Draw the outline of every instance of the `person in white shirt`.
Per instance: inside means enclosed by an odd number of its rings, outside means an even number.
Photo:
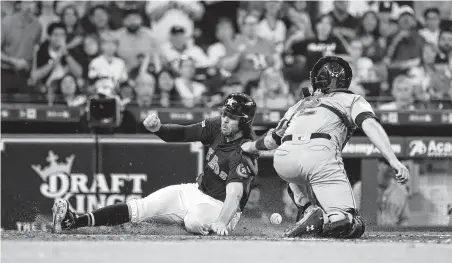
[[[412,81],[409,76],[403,75],[399,75],[393,80],[392,94],[395,100],[391,102],[383,104],[378,107],[379,110],[387,111],[394,110],[415,110],[414,104],[414,86]]]
[[[257,26],[257,35],[262,38],[272,42],[276,45],[276,50],[281,53],[283,50],[283,44],[286,37],[286,32],[287,30],[285,25],[282,20],[278,19],[278,15],[280,11],[283,1],[269,1],[265,3],[265,16]]]
[[[211,65],[216,65],[220,60],[222,58],[227,54],[229,49],[233,49],[235,36],[236,34],[232,21],[226,18],[221,18],[217,24],[216,29],[216,36],[219,41],[213,44],[208,47],[207,52]]]
[[[178,93],[181,99],[181,101],[184,107],[192,108],[200,105],[202,101],[203,95],[206,91],[206,87],[201,83],[192,80],[195,73],[195,64],[194,60],[186,56],[182,56],[180,60],[180,68],[179,72],[180,76],[175,81],[175,86]]]
[[[437,46],[438,46],[438,42],[440,33],[440,11],[438,8],[432,7],[434,8],[427,8],[424,12],[425,28],[420,30],[419,33],[426,41]]]
[[[202,49],[198,46],[194,44],[190,37],[186,33],[186,28],[178,26],[171,27],[171,32],[170,41],[162,46],[162,54],[165,59],[173,66],[174,70],[178,70],[178,65],[180,64],[180,60],[181,56],[187,56],[191,58],[195,63],[195,68],[205,68],[211,66],[210,60]]]
[[[200,19],[204,13],[204,6],[198,1],[173,1],[161,0],[157,1],[153,0],[147,0],[146,11],[150,18],[152,26],[152,33],[159,45],[166,42],[170,36],[170,30],[175,26],[184,26],[187,35],[192,36],[194,32],[194,21]]]
[[[88,77],[91,79],[103,77],[110,78],[114,81],[116,85],[127,81],[128,77],[126,66],[124,60],[120,58],[115,56],[118,46],[118,40],[110,34],[105,34],[102,36],[102,40],[101,47],[102,51],[101,55],[97,57],[91,61],[89,66]]]

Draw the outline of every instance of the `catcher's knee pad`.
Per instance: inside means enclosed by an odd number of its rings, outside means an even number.
[[[345,211],[339,211],[331,213],[327,215],[328,220],[325,224],[323,229],[322,236],[326,237],[341,238],[359,238],[364,234],[365,228],[364,222],[357,212],[353,208]]]
[[[143,200],[144,199],[133,199],[129,201],[128,200],[127,204],[129,211],[130,221],[134,223],[138,222],[141,220],[140,216],[144,215],[145,206]]]

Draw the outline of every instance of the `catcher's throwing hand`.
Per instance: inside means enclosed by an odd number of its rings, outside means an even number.
[[[215,222],[217,223],[212,223],[210,227],[211,230],[218,235],[225,236],[229,235],[228,234],[227,226],[225,224],[220,222]]]
[[[151,132],[156,132],[160,129],[161,125],[161,122],[157,114],[153,113],[149,115],[148,115],[143,122],[143,124],[145,127],[145,128]]]
[[[399,160],[397,163],[391,165],[394,170],[395,168],[396,172],[395,178],[399,183],[403,184],[406,183],[409,179],[410,176],[409,171]]]

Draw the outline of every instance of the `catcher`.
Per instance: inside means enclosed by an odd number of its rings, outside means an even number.
[[[224,103],[221,116],[205,120],[196,124],[185,126],[170,124],[162,124],[155,114],[149,115],[143,122],[147,129],[167,142],[190,142],[199,141],[210,147],[206,155],[206,164],[202,173],[198,178],[198,183],[168,186],[155,192],[144,198],[132,200],[126,203],[110,205],[86,214],[78,215],[69,209],[69,201],[62,199],[56,200],[53,207],[53,228],[55,233],[60,233],[64,230],[82,227],[107,226],[118,225],[128,222],[140,222],[149,220],[157,222],[183,225],[189,233],[207,235],[211,232],[221,235],[228,235],[236,226],[249,197],[251,184],[257,172],[257,158],[242,154],[241,144],[255,137],[252,127],[256,110],[256,103],[248,96],[241,93],[233,93],[228,96]]]
[[[357,211],[352,190],[345,171],[341,155],[341,151],[357,127],[361,128],[388,161],[392,168],[396,170],[395,178],[400,183],[405,183],[409,178],[409,171],[397,158],[391,148],[389,138],[377,119],[371,106],[364,98],[348,90],[352,77],[352,70],[348,63],[339,57],[327,56],[317,61],[310,74],[310,78],[313,89],[312,93],[308,90],[304,90],[305,97],[289,109],[276,128],[271,130],[264,136],[253,142],[247,142],[242,145],[243,150],[250,153],[256,153],[261,150],[267,150],[276,149],[274,156],[274,168],[281,178],[289,183],[288,192],[300,210],[300,218],[296,224],[285,232],[285,237],[294,237],[309,234],[340,238],[357,238],[363,235],[365,228],[364,222]]]

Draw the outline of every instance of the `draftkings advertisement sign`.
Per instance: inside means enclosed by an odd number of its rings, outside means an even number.
[[[143,197],[159,189],[172,184],[195,182],[196,177],[202,167],[202,160],[203,150],[200,144],[167,144],[155,139],[137,138],[99,138],[98,142],[92,137],[60,137],[56,138],[46,137],[33,138],[27,137],[3,137],[1,146],[2,152],[2,227],[6,229],[37,228],[41,227],[36,221],[36,217],[50,218],[52,204],[56,198],[63,198],[69,200],[73,210],[78,213],[84,213],[108,205]]]

